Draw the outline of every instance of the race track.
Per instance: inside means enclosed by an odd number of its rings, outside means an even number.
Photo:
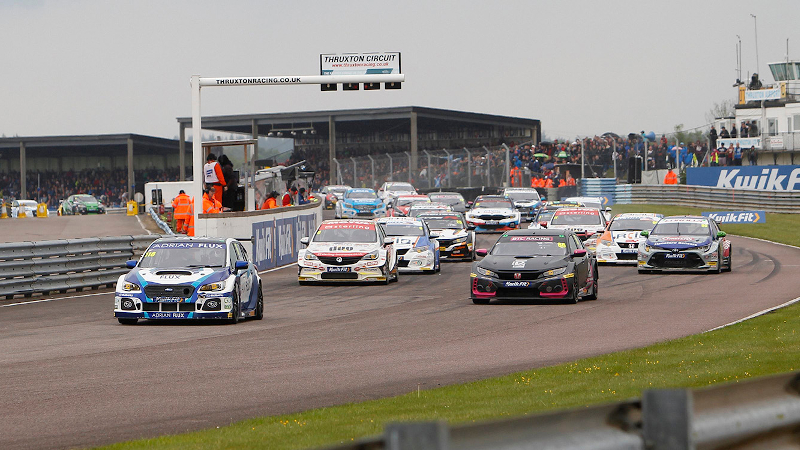
[[[113,293],[71,293],[50,301],[16,304],[41,298],[0,300],[0,410],[5,411],[0,426],[0,448],[61,448],[96,445],[225,425],[236,420],[383,397],[493,376],[649,344],[708,330],[795,298],[800,286],[800,249],[734,236],[734,272],[717,275],[688,274],[638,275],[634,267],[600,267],[600,299],[572,305],[531,303],[473,305],[468,297],[469,263],[447,263],[438,275],[401,276],[400,282],[386,286],[297,286],[295,267],[263,274],[266,319],[229,325],[203,323],[143,322],[136,326],[120,326],[112,316]],[[484,246],[497,236],[480,236]]]
[[[116,214],[64,216],[51,215],[45,218],[4,219],[0,220],[0,226],[3,231],[0,242],[17,242],[84,238],[110,236],[137,235],[143,235],[148,234],[136,216],[128,216],[124,214],[114,213]],[[148,216],[143,215],[139,217],[142,223],[147,224]],[[150,231],[160,232],[156,227]]]

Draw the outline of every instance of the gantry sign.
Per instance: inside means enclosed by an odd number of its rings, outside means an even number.
[[[345,90],[353,90],[352,85],[364,84],[366,90],[373,89],[381,83],[387,83],[387,89],[397,89],[404,80],[404,75],[400,72],[400,53],[369,53],[365,54],[342,54],[360,65],[356,67],[331,67],[330,74],[306,76],[273,76],[208,78],[195,75],[191,76],[192,104],[192,153],[193,181],[190,195],[195,198],[194,219],[199,226],[198,216],[202,203],[203,166],[204,164],[201,137],[201,88],[223,86],[286,85],[295,85],[316,84],[326,86],[341,84],[351,87]],[[383,73],[375,73],[369,70],[377,67],[368,67],[370,63],[381,64],[378,68]],[[364,55],[363,61],[359,58],[353,58],[354,55]],[[370,55],[383,55],[382,57],[372,56],[372,60],[366,61]],[[361,72],[340,74],[346,70],[350,72],[357,70]],[[321,55],[321,62],[323,57],[333,55]],[[391,61],[384,61],[387,57]],[[396,55],[393,59],[390,55]]]

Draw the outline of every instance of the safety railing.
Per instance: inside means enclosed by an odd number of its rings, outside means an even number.
[[[646,390],[641,398],[616,403],[485,423],[450,427],[442,422],[388,424],[383,435],[332,448],[338,450],[411,450],[547,449],[552,450],[600,449],[611,450],[661,450],[734,448],[739,449],[796,448],[797,430],[800,425],[800,373],[791,373],[695,390],[680,389]]]
[[[169,235],[174,235],[175,233],[166,222],[164,222],[156,211],[156,208],[150,208],[150,214],[152,218],[155,222],[159,228]]]
[[[144,236],[126,236],[29,242],[7,243],[0,244],[0,296],[10,299],[17,295],[28,297],[35,293],[48,294],[52,292],[65,292],[71,289],[80,290],[114,285],[120,275],[128,271],[125,265],[126,261],[132,259],[161,235],[148,235]]]

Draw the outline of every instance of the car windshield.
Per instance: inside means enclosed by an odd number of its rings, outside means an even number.
[[[414,217],[424,213],[432,211],[436,212],[437,211],[444,211],[448,209],[444,206],[429,206],[426,204],[422,204],[418,205],[412,205],[409,211],[409,216]]]
[[[424,202],[429,204],[430,200],[426,198],[398,198],[396,201],[396,205],[399,206],[407,206],[412,204],[415,203]]]
[[[474,204],[473,208],[487,208],[508,209],[514,208],[510,201],[504,200],[481,200]]]
[[[370,223],[359,224],[355,223],[338,223],[334,222],[329,224],[322,224],[313,239],[313,242],[333,242],[356,243],[374,243],[378,241],[374,224]]]
[[[430,218],[426,217],[421,217],[427,224],[429,228],[438,230],[445,229],[464,229],[464,224],[460,217],[454,216],[447,216],[445,217],[434,217]]]
[[[82,196],[77,196],[74,198],[78,201],[86,203],[97,203],[97,199],[94,197],[90,195],[80,195]]]
[[[562,211],[558,211],[553,217],[551,223],[553,225],[598,225],[602,223],[599,215],[597,212],[589,211],[574,211],[565,213]]]
[[[432,201],[444,203],[452,206],[459,205],[464,205],[464,200],[462,196],[455,194],[430,194],[429,196]]]
[[[384,231],[387,236],[424,236],[424,230],[422,226],[418,224],[408,223],[384,223],[383,226]]]
[[[354,192],[350,192],[347,196],[348,199],[376,199],[377,197],[374,191],[356,191]]]
[[[555,213],[556,210],[545,210],[539,212],[535,220],[538,222],[544,222],[548,221],[552,218]]]
[[[387,185],[385,190],[388,191],[406,191],[411,192],[415,191],[414,187],[410,184],[406,183],[392,183]]]
[[[342,193],[346,192],[347,188],[329,188],[327,193],[331,193],[338,196],[344,194]]]
[[[513,201],[539,201],[540,199],[538,192],[534,191],[511,191],[506,193],[506,197],[507,197]]]
[[[708,223],[703,221],[682,222],[673,221],[665,222],[659,222],[652,231],[651,235],[685,235],[708,236],[710,233]]]
[[[654,222],[658,222],[648,218],[630,218],[624,219],[616,219],[611,223],[610,228],[611,231],[621,231],[632,230],[636,231],[649,230],[653,228]]]
[[[491,251],[491,255],[496,256],[516,256],[521,257],[544,256],[562,256],[567,254],[567,250],[566,237],[562,235],[557,236],[511,236],[501,237],[494,246]]]
[[[191,268],[214,267],[224,267],[226,263],[226,247],[225,243],[203,242],[158,242],[152,244],[145,252],[137,266],[144,268]]]

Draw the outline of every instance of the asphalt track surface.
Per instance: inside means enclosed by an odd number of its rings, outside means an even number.
[[[438,275],[402,275],[400,281],[387,286],[298,286],[294,267],[262,274],[266,303],[265,320],[231,324],[143,321],[135,326],[122,326],[112,316],[112,292],[75,293],[52,297],[0,300],[0,412],[0,448],[60,448],[83,447],[227,425],[237,420],[373,399],[490,377],[644,345],[706,331],[796,298],[800,283],[800,249],[734,236],[733,272],[716,275],[694,274],[639,275],[633,267],[600,267],[600,299],[572,305],[533,302],[475,305],[468,299],[469,263],[450,263]],[[497,236],[481,236],[480,243],[488,246]]]
[[[0,237],[0,242],[12,242],[35,241],[113,236],[134,235],[143,235],[148,234],[136,217],[115,213],[117,214],[64,216],[51,215],[46,218],[0,219],[0,229],[3,233]],[[147,226],[147,216],[140,216],[141,222]]]

